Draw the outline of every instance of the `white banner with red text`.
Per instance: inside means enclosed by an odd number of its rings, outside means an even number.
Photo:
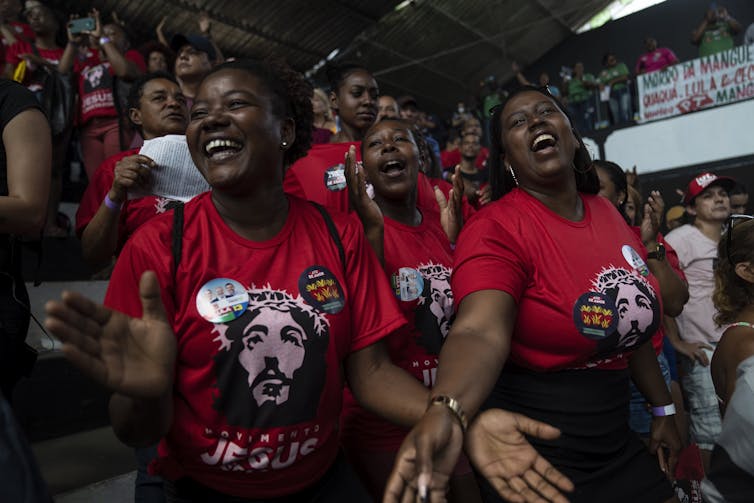
[[[637,86],[639,102],[640,122],[651,121],[745,100],[754,97],[754,45],[748,46],[744,45],[712,55],[680,63],[663,70],[637,76]]]

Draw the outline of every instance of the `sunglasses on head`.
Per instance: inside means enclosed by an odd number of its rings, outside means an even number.
[[[734,266],[731,256],[731,249],[733,237],[733,228],[738,224],[750,220],[754,219],[754,216],[742,214],[731,214],[726,221],[726,249],[727,257],[730,263]]]

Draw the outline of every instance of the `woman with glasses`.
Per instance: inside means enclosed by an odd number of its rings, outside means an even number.
[[[673,418],[672,399],[664,383],[650,340],[662,320],[662,302],[657,279],[650,273],[642,243],[608,201],[598,196],[599,182],[585,146],[559,103],[545,89],[526,87],[513,94],[492,116],[491,182],[493,202],[466,225],[458,240],[451,283],[458,308],[454,324],[441,352],[433,394],[452,398],[458,406],[454,409],[430,408],[404,443],[388,487],[388,502],[398,501],[415,490],[421,494],[431,490],[432,501],[441,501],[439,490],[460,447],[461,422],[453,419],[463,415],[472,421],[464,443],[479,474],[486,475],[490,465],[479,465],[472,452],[480,446],[473,441],[474,417],[479,411],[509,410],[559,427],[562,436],[552,441],[530,440],[535,450],[574,483],[568,500],[578,502],[610,501],[676,502],[668,477],[672,475],[680,443]],[[520,477],[481,485],[484,501],[521,501],[522,495],[533,493],[554,501],[568,501],[556,491],[570,489],[567,483],[546,484],[522,470]],[[654,408],[649,451],[628,426],[629,380],[630,376]],[[508,459],[500,458],[497,466],[506,466]],[[546,473],[532,465],[536,474]]]

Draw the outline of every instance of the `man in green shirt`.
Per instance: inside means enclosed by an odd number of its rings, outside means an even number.
[[[717,9],[713,8],[708,9],[706,16],[698,27],[692,33],[692,43],[699,46],[699,56],[703,57],[730,49],[734,47],[734,43],[733,36],[740,32],[742,28],[738,21],[731,17],[725,7],[718,7]]]
[[[594,104],[592,90],[598,87],[593,74],[584,74],[584,64],[578,61],[574,66],[572,75],[568,78],[564,78],[564,83],[563,87],[568,111],[574,123],[574,125],[579,132],[584,133],[593,129],[593,124]]]
[[[631,94],[628,86],[628,82],[630,75],[628,68],[623,62],[618,62],[616,55],[613,53],[607,53],[603,58],[603,66],[605,67],[599,75],[600,91],[609,85],[610,91],[609,106],[612,118],[613,125],[627,122],[631,120],[632,116]]]

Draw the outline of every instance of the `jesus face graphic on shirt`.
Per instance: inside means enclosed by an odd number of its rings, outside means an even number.
[[[444,265],[430,263],[418,266],[424,280],[424,288],[415,312],[415,324],[420,334],[416,342],[432,355],[438,355],[442,345],[449,332],[451,324],[454,318],[453,295],[449,281],[451,270]]]
[[[213,332],[220,335],[213,340],[219,342],[218,351],[214,357],[218,391],[213,406],[224,414],[228,424],[246,427],[271,427],[295,424],[310,420],[316,416],[326,379],[327,357],[329,342],[329,321],[325,315],[306,303],[300,295],[294,297],[285,291],[267,288],[255,289],[247,289],[249,304],[247,310],[235,320],[215,327]]]
[[[242,340],[243,346],[239,354],[239,361],[249,374],[248,381],[250,392],[259,407],[269,401],[279,405],[288,400],[294,373],[303,363],[305,353],[304,344],[306,336],[303,328],[293,318],[290,313],[280,312],[267,308],[262,308],[257,316],[246,326]]]
[[[447,337],[453,313],[453,306],[452,301],[453,297],[449,282],[445,280],[432,279],[430,283],[430,310],[435,316],[443,338]]]
[[[632,346],[636,344],[638,340],[645,336],[648,330],[653,323],[654,317],[652,301],[647,294],[640,289],[636,283],[630,284],[621,284],[617,289],[615,304],[619,318],[617,328],[620,346]]]
[[[599,342],[599,353],[607,354],[635,348],[651,338],[658,328],[660,323],[660,306],[655,292],[647,280],[638,274],[623,268],[609,267],[601,271],[594,283],[596,291],[607,295],[614,304],[617,317],[617,324],[612,335]]]

